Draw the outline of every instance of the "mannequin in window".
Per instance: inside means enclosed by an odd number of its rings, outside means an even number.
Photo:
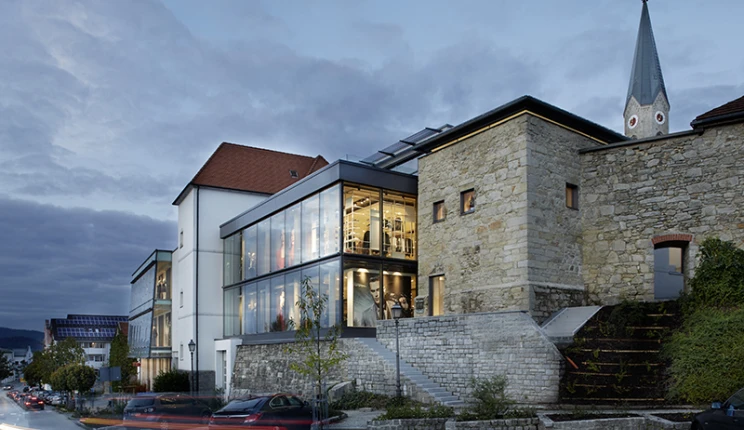
[[[362,254],[366,254],[379,255],[380,253],[379,244],[375,247],[370,250],[371,246],[371,237],[368,224],[368,228],[364,234],[362,244]],[[386,231],[384,234],[384,249],[389,253],[390,245],[390,236]]]

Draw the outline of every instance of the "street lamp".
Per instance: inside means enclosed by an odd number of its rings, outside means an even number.
[[[399,341],[399,320],[402,316],[403,310],[399,303],[395,303],[391,308],[393,319],[395,320],[396,338],[396,395],[399,399],[401,396],[400,374]]]
[[[194,353],[196,348],[196,344],[193,339],[191,339],[188,345],[191,357],[191,376],[190,380],[191,384],[190,383],[191,389],[191,394],[193,397],[194,377]]]

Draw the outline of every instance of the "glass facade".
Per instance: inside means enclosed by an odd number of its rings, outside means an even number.
[[[403,307],[405,316],[413,316],[413,299],[416,295],[416,197],[377,188],[336,184],[301,200],[242,229],[242,246],[236,247],[227,244],[235,235],[226,238],[225,250],[240,249],[240,258],[225,256],[225,336],[250,335],[292,330],[300,318],[298,303],[302,297],[303,280],[307,279],[327,301],[321,320],[323,328],[344,323],[350,327],[375,327],[376,320],[391,318],[391,306],[397,302]],[[229,261],[241,261],[240,279],[235,279],[236,271],[228,277]]]
[[[370,189],[356,186],[345,186],[344,191],[344,252],[352,254],[369,255],[400,259],[416,260],[416,247],[417,216],[416,197],[374,189]]]
[[[242,279],[242,266],[241,262],[242,244],[242,232],[238,232],[224,240],[224,254],[223,252],[224,266],[224,285],[229,285],[238,282]]]
[[[144,271],[138,272],[137,277],[132,283],[128,341],[130,348],[130,357],[146,358],[159,357],[167,357],[171,355],[171,330],[172,324],[171,317],[172,287],[171,283],[172,271],[171,253],[166,251],[155,251],[143,265]]]
[[[417,283],[416,266],[409,264],[383,263],[372,263],[361,260],[345,259],[344,264],[345,293],[343,303],[344,320],[349,327],[374,327],[376,319],[392,319],[392,306],[397,303],[401,305],[403,312],[403,317],[414,317],[413,299],[417,296]]]

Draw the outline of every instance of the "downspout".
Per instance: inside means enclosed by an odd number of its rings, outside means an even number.
[[[196,185],[196,237],[195,241],[196,245],[195,272],[195,314],[196,348],[196,361],[195,365],[196,377],[196,391],[197,395],[200,393],[199,388],[199,347],[200,349],[199,332],[198,314],[199,304],[199,237],[199,227],[200,223],[199,216],[199,194],[200,188]]]

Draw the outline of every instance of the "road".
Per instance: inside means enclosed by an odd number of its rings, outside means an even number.
[[[77,424],[62,414],[57,413],[50,407],[42,411],[27,411],[22,408],[12,400],[6,396],[7,391],[0,391],[0,423],[8,424],[21,427],[39,430],[82,430]]]

